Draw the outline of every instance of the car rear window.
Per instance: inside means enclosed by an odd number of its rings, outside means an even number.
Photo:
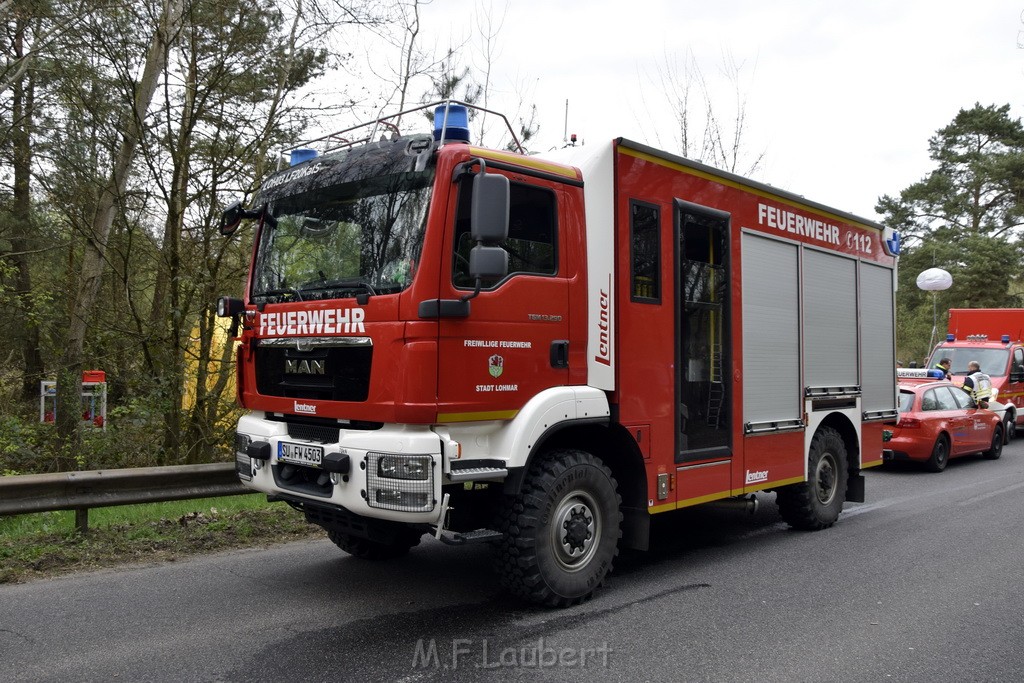
[[[899,402],[898,411],[901,413],[905,413],[910,412],[913,406],[915,396],[914,392],[906,391],[900,391],[899,396]]]

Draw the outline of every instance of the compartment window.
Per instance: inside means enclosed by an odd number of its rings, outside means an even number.
[[[635,302],[660,303],[661,299],[660,284],[660,212],[657,206],[631,199],[630,204],[631,247],[631,300]]]

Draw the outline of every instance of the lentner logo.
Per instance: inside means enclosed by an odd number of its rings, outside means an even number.
[[[746,470],[745,483],[748,484],[763,482],[767,482],[769,474],[767,470],[761,471],[753,471]]]
[[[316,414],[317,410],[317,405],[301,403],[295,400],[294,405],[294,411],[297,413],[312,414]]]

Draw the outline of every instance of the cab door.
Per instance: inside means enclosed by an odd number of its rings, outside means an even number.
[[[546,388],[569,384],[569,290],[560,236],[559,207],[562,194],[559,183],[508,172],[510,183],[509,235],[503,246],[508,255],[509,267],[506,277],[481,282],[480,294],[473,296],[477,281],[469,276],[470,251],[474,245],[470,235],[470,209],[472,198],[472,175],[464,175],[456,184],[446,234],[447,254],[441,268],[440,299],[452,301],[468,298],[469,312],[463,317],[441,315],[439,341],[438,422],[448,422],[513,418],[528,400]],[[487,173],[501,172],[488,167]]]

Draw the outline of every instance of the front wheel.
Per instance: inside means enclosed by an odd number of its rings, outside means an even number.
[[[793,528],[803,530],[820,530],[833,525],[841,513],[845,499],[848,480],[846,446],[840,434],[833,428],[821,427],[812,439],[808,456],[808,481],[779,488],[776,499],[781,517]]]
[[[1003,422],[1004,430],[1004,444],[1007,444],[1016,437],[1016,419],[1014,414],[1008,412]]]
[[[589,453],[576,450],[557,450],[543,457],[530,468],[519,494],[509,500],[498,525],[505,536],[498,548],[498,568],[503,585],[519,597],[548,606],[566,606],[580,603],[590,598],[611,570],[621,534],[621,501],[613,474],[599,459]]]

